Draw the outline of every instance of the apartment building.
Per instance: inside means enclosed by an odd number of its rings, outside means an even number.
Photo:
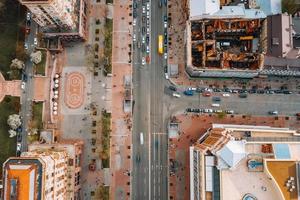
[[[25,6],[29,9],[32,14],[32,18],[41,28],[41,30],[46,34],[44,35],[49,37],[59,35],[64,39],[80,38],[85,39],[86,35],[87,6],[86,0],[19,0],[21,4]]]
[[[300,136],[297,131],[286,128],[278,128],[266,126],[238,125],[222,124],[213,124],[211,129],[210,129],[190,147],[190,200],[224,199],[239,200],[256,199],[273,200],[271,199],[284,200],[295,200],[299,199],[300,164],[299,160],[300,156]]]
[[[54,144],[39,144],[29,145],[29,152],[23,152],[20,157],[13,157],[8,159],[3,166],[3,183],[4,187],[3,198],[5,200],[65,200],[65,199],[76,200],[80,199],[80,175],[81,171],[80,164],[83,142],[79,141],[63,141],[65,142]]]

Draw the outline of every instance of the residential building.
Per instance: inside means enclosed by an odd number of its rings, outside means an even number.
[[[246,9],[243,3],[236,6],[224,6],[220,9],[219,7],[209,8],[213,4],[208,4],[207,12],[198,11],[200,15],[192,15],[187,22],[186,37],[187,72],[192,76],[229,77],[238,76],[236,77],[250,78],[256,76],[263,66],[263,61],[267,48],[266,38],[267,36],[266,28],[267,24],[265,20],[266,16],[261,10],[255,9]],[[220,0],[213,0],[214,4],[219,4]],[[190,3],[194,2],[191,0]]]
[[[49,37],[59,35],[64,39],[72,39],[80,38],[84,39],[86,36],[86,17],[87,19],[86,6],[87,8],[86,0],[19,0],[21,4],[25,6],[29,9],[32,14],[32,19],[40,26],[46,37]]]
[[[190,147],[190,200],[223,199],[239,200],[256,199],[273,200],[271,199],[283,200],[298,199],[299,193],[299,170],[300,164],[299,160],[300,156],[300,135],[297,131],[286,128],[278,128],[266,126],[238,125],[213,124],[211,129],[199,138],[195,144]]]
[[[48,144],[38,144],[30,145],[27,152],[23,152],[20,157],[13,157],[8,159],[3,166],[3,182],[4,188],[3,199],[6,200],[54,200],[66,200],[64,199],[76,200],[80,199],[80,175],[81,171],[80,164],[83,142],[79,141],[63,141],[62,143]]]
[[[286,14],[277,14],[279,15],[274,15],[268,16],[267,21],[268,42],[267,55],[277,57],[286,57],[289,53],[289,52],[293,50],[293,23],[292,18],[290,15]]]

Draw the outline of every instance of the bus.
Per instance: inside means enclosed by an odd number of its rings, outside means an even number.
[[[164,36],[160,35],[158,37],[158,52],[159,54],[163,54],[163,37]]]

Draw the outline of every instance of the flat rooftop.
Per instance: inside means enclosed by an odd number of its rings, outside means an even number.
[[[274,185],[273,181],[269,179],[269,177],[263,172],[249,172],[247,165],[247,159],[245,158],[238,164],[234,170],[221,170],[220,173],[221,186],[220,190],[220,194],[223,200],[224,199],[237,200],[241,200],[245,194],[250,193],[258,199],[269,200],[281,200],[278,198],[279,194]]]

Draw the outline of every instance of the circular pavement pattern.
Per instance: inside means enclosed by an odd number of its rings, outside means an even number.
[[[64,100],[66,104],[69,108],[75,109],[80,107],[83,104],[84,100],[84,95],[85,79],[83,75],[81,73],[77,72],[73,72],[69,74],[68,74],[66,78],[65,91],[65,96]]]

